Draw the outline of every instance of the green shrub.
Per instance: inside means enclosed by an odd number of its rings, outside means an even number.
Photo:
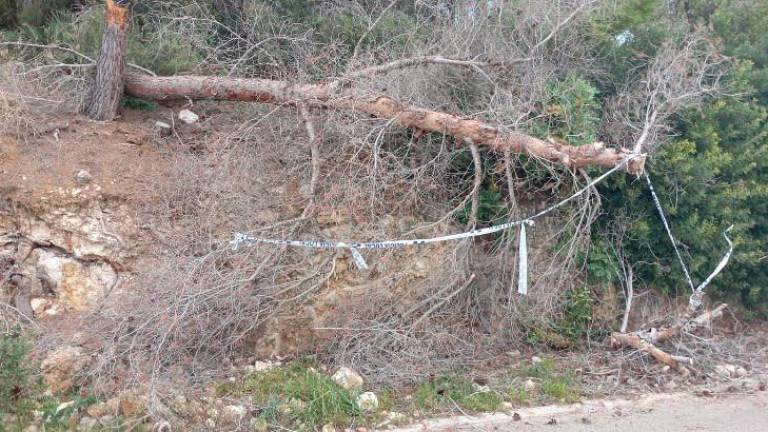
[[[127,57],[128,61],[145,67],[161,75],[170,75],[189,70],[198,65],[202,58],[195,45],[170,28],[163,27],[157,20],[146,20],[135,18],[129,27],[128,36]],[[100,49],[104,18],[104,7],[100,5],[89,8],[85,13],[77,14],[67,11],[56,11],[43,27],[26,26],[17,30],[17,39],[44,44],[48,43],[68,46],[92,58],[97,58]],[[72,54],[61,52],[54,52],[61,62],[79,63],[83,60]]]
[[[21,419],[29,416],[35,405],[34,398],[39,389],[39,385],[34,379],[34,372],[29,366],[26,358],[29,348],[28,344],[18,331],[0,335],[0,424],[3,424],[4,415],[12,414]]]

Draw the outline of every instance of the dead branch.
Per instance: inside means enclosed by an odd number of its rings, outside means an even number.
[[[653,345],[636,334],[613,333],[611,337],[611,344],[616,347],[630,347],[649,354],[658,361],[676,370],[684,376],[690,375],[690,371],[679,362],[671,355]]]
[[[656,345],[667,341],[679,335],[684,332],[690,332],[697,328],[710,322],[721,315],[727,304],[721,304],[716,308],[684,322],[659,330],[653,329],[634,332],[630,333],[614,332],[611,336],[611,345],[617,348],[622,347],[628,347],[648,353],[658,361],[676,370],[686,377],[690,372],[681,363],[687,363],[692,364],[692,360],[688,358],[682,358],[671,355],[660,349]]]
[[[299,104],[298,109],[308,135],[310,146],[311,165],[312,169],[309,189],[310,201],[309,206],[313,206],[315,202],[316,192],[320,174],[320,159],[319,138],[315,130],[314,124],[311,119],[307,108],[305,104]]]
[[[634,294],[633,286],[634,276],[632,266],[626,263],[626,279],[625,277],[626,293],[625,291],[626,300],[625,309],[620,330],[621,333],[626,333]]]
[[[474,143],[470,143],[469,148],[472,154],[474,170],[473,188],[471,192],[471,211],[467,223],[467,229],[474,229],[478,221],[479,201],[479,193],[483,180],[482,161],[478,147]]]
[[[471,68],[480,67],[492,67],[509,66],[520,63],[526,62],[532,60],[528,58],[512,59],[500,61],[483,61],[454,59],[436,55],[434,56],[423,56],[401,59],[378,65],[372,66],[348,73],[342,78],[350,79],[373,76],[407,68],[414,67],[432,65],[442,65]]]
[[[88,61],[90,63],[76,64],[69,64],[63,63],[55,65],[51,65],[50,67],[68,67],[75,68],[96,67],[96,60],[74,49],[58,45],[48,44],[39,44],[15,41],[13,42],[0,42],[0,46],[10,46],[57,50],[60,51],[69,53]],[[127,63],[127,66],[151,76],[157,76],[154,72],[141,66],[131,63]]]

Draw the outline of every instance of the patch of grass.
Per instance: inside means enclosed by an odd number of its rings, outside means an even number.
[[[533,364],[528,368],[527,372],[530,377],[538,379],[540,386],[539,396],[545,400],[550,399],[568,403],[572,403],[577,402],[580,398],[580,394],[576,380],[573,373],[570,369],[565,369],[557,372],[554,363],[552,359],[542,359],[541,361]]]
[[[249,375],[240,382],[234,383],[228,382],[217,386],[216,391],[219,396],[231,395],[250,396],[255,404],[259,406],[261,411],[260,416],[272,425],[276,425],[302,430],[314,430],[328,423],[341,426],[349,425],[351,420],[363,414],[355,402],[356,392],[345,390],[329,377],[319,373],[301,364],[292,364]]]
[[[514,404],[519,405],[525,405],[530,402],[531,396],[525,388],[519,387],[511,387],[506,394],[508,400]]]
[[[481,390],[476,388],[472,382],[464,378],[456,376],[444,375],[423,383],[416,388],[413,397],[417,409],[433,412],[452,408],[454,403],[467,410],[478,412],[485,412],[498,411],[503,401],[502,396],[497,392],[486,389]]]

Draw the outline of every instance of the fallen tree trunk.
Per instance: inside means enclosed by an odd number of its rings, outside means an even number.
[[[657,347],[656,345],[667,341],[684,332],[690,332],[696,328],[704,325],[721,316],[728,304],[721,304],[716,308],[691,319],[692,311],[689,310],[685,317],[669,327],[658,330],[654,329],[625,333],[616,332],[611,335],[611,344],[615,347],[627,347],[646,352],[659,362],[668,366],[685,376],[689,375],[689,370],[682,364],[687,363],[692,365],[692,359],[671,355]]]
[[[117,4],[112,0],[106,0],[105,27],[103,32],[101,48],[96,67],[97,67],[94,85],[91,91],[86,111],[89,117],[96,120],[112,120],[116,115],[123,95],[124,83],[124,77],[126,66],[126,32],[128,13],[128,9]]]
[[[209,99],[294,105],[302,104],[329,109],[350,110],[389,120],[394,124],[423,131],[453,136],[460,143],[468,142],[502,152],[508,150],[557,163],[574,169],[586,166],[615,167],[631,156],[637,156],[626,165],[627,172],[640,175],[644,169],[645,157],[636,155],[629,150],[608,148],[599,142],[578,147],[540,139],[519,132],[505,131],[490,124],[475,119],[465,119],[455,115],[402,104],[385,95],[371,96],[358,93],[351,89],[335,90],[335,86],[328,84],[303,84],[263,79],[244,79],[225,77],[187,76],[156,77],[129,73],[125,81],[126,94],[146,99],[163,100]]]

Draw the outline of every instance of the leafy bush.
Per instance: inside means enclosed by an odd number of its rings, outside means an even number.
[[[649,163],[649,170],[695,283],[701,282],[714,268],[728,247],[721,234],[732,223],[735,252],[729,265],[707,291],[720,296],[736,298],[758,313],[768,316],[768,269],[765,262],[768,251],[768,95],[768,40],[763,29],[768,25],[768,5],[763,2],[721,0],[709,3],[707,7],[695,2],[688,11],[691,19],[709,25],[722,40],[724,54],[736,57],[735,67],[727,78],[728,91],[742,97],[723,97],[706,103],[701,109],[683,113],[676,124],[677,136],[664,145]],[[621,241],[625,257],[633,266],[640,286],[650,286],[671,294],[683,294],[689,291],[671,245],[659,220],[644,182],[627,177],[615,177],[599,187],[603,200],[604,215],[593,227],[593,238],[606,244],[614,241],[617,231],[627,232]],[[652,12],[632,17],[635,48],[647,46],[659,35],[649,35],[639,30],[654,27]],[[612,52],[616,71],[623,70],[625,61],[636,54],[625,53],[622,46]],[[625,13],[629,14],[637,9],[628,8]],[[638,6],[632,0],[624,4]]]

